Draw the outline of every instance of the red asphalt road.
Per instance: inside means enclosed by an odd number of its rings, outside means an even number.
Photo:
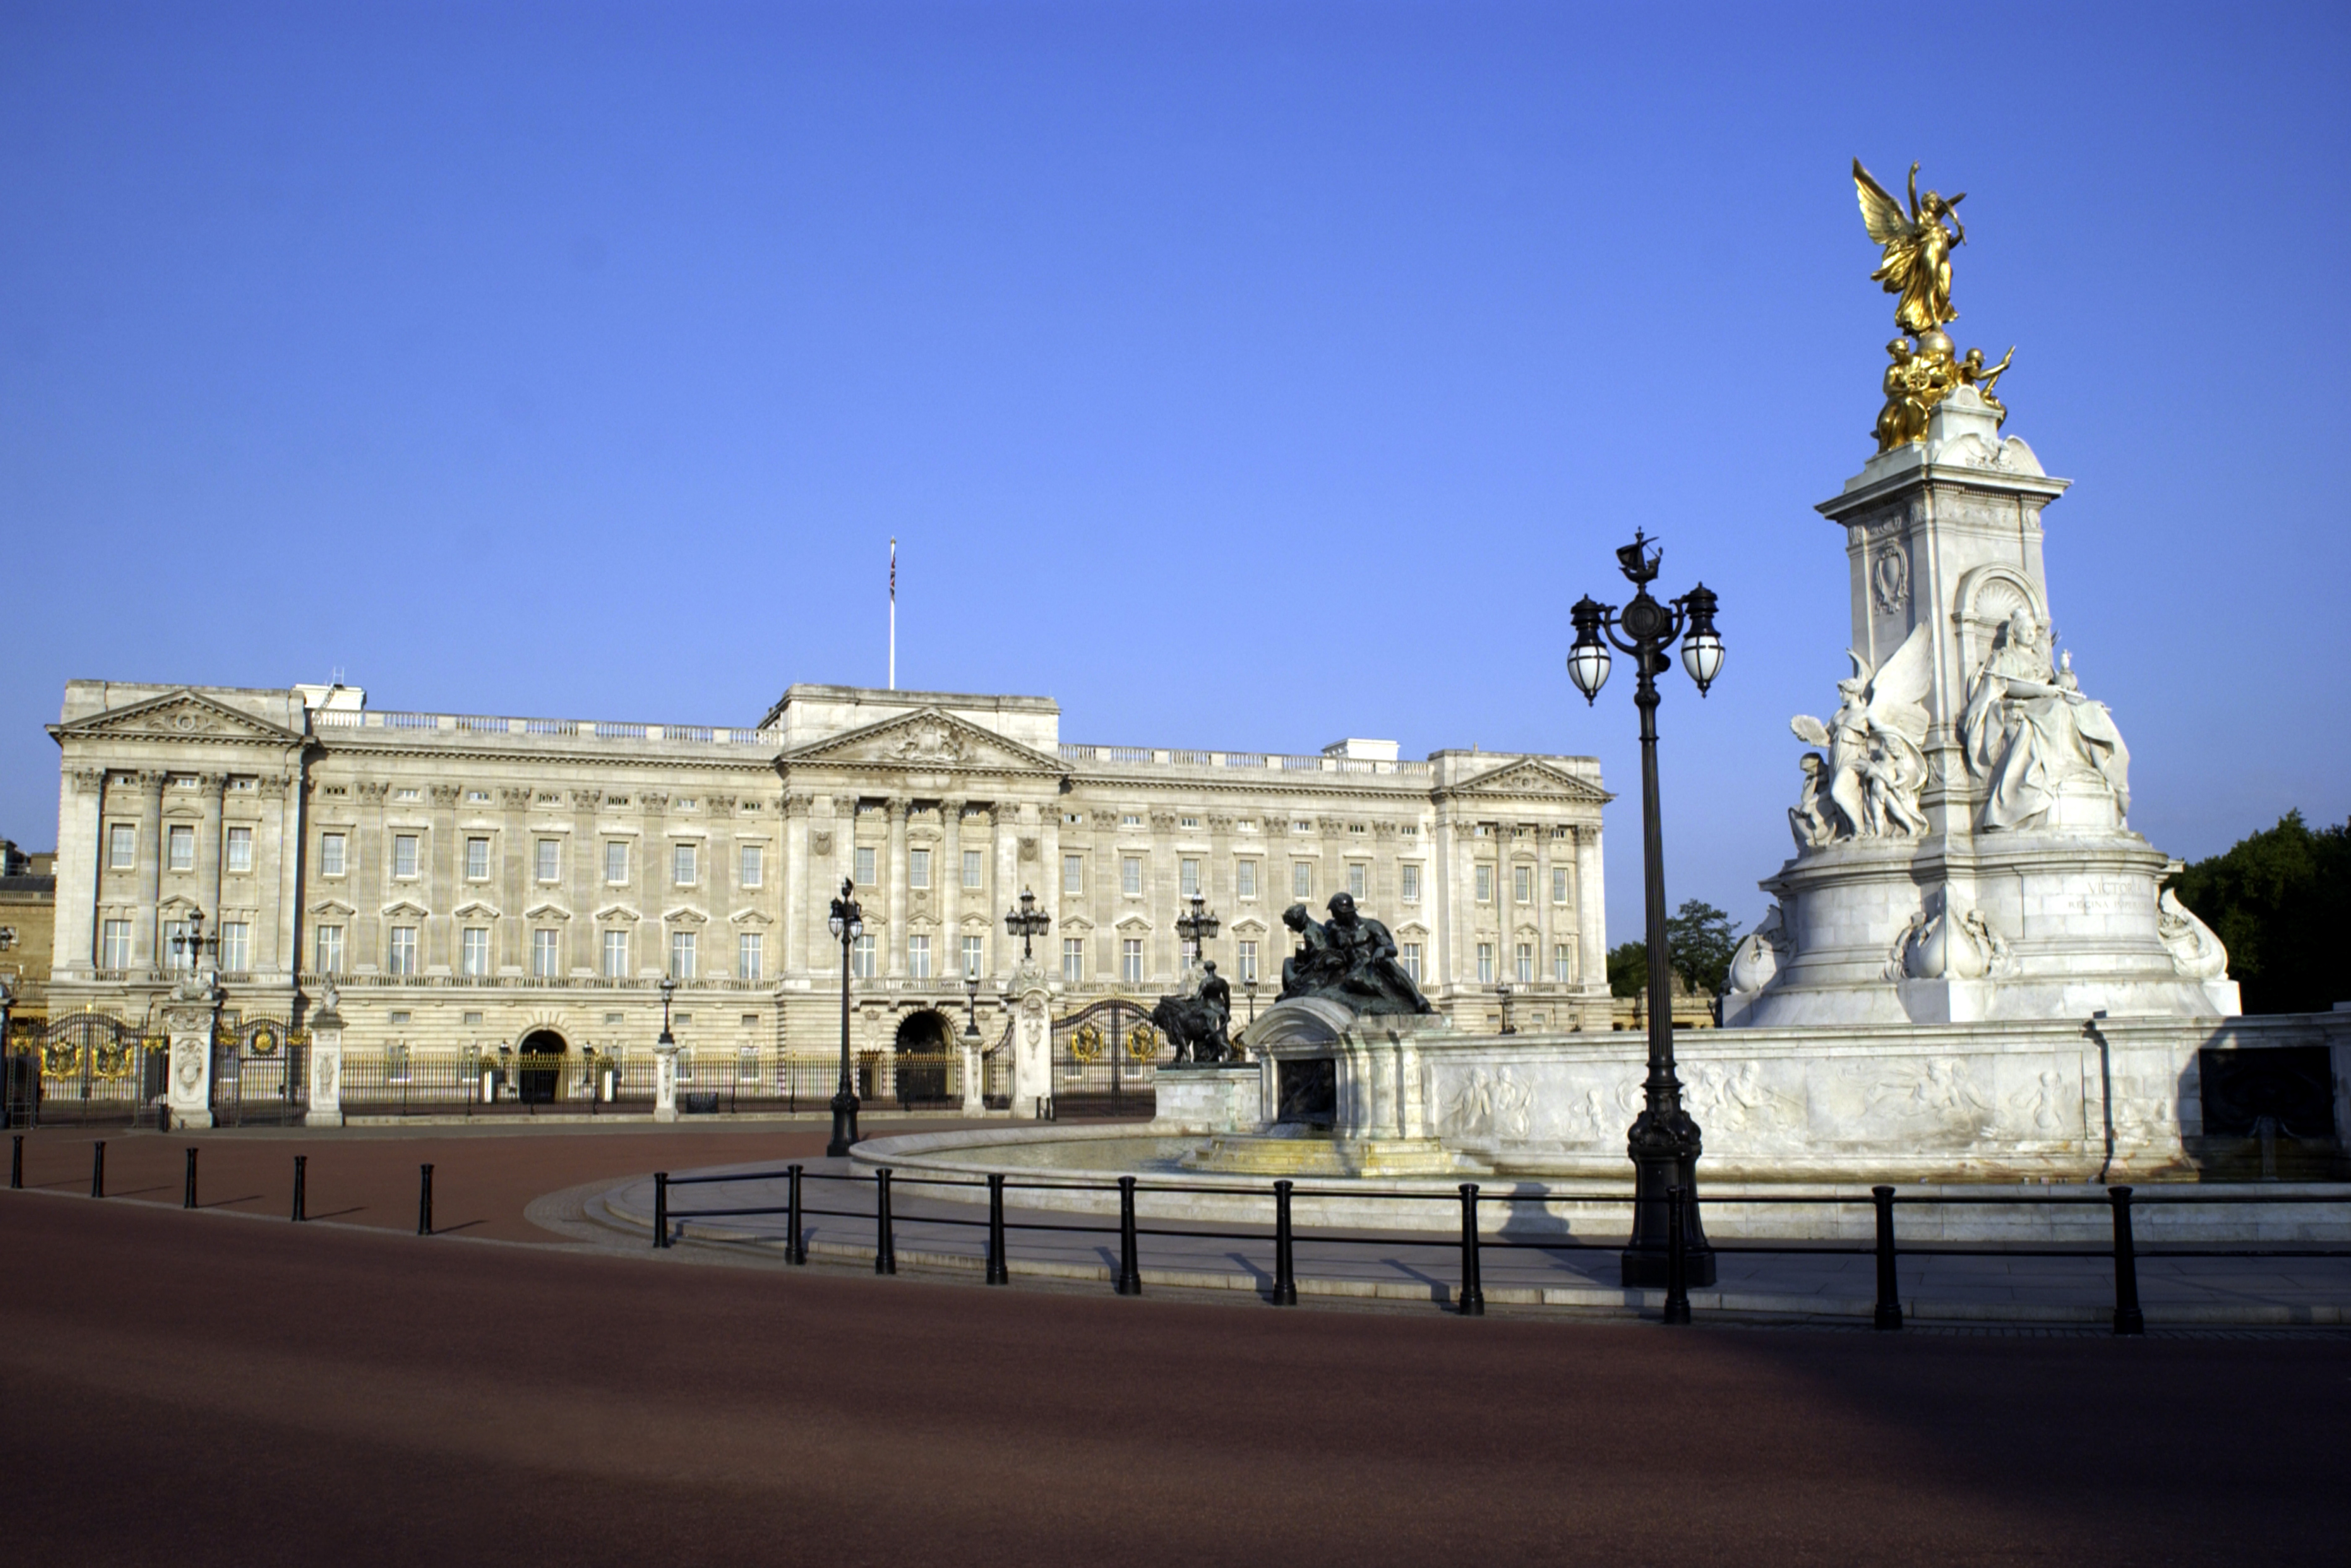
[[[692,1262],[687,1254],[602,1256],[0,1192],[0,1535],[20,1563],[2341,1563],[2345,1547],[2344,1435],[2351,1424],[2351,1339],[2036,1339],[1585,1324],[1223,1304]]]

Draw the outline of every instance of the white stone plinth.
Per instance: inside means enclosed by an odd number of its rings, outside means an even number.
[[[1259,1068],[1250,1064],[1163,1067],[1155,1073],[1156,1119],[1153,1124],[1155,1131],[1211,1134],[1255,1132],[1264,1121]]]
[[[674,1043],[664,1041],[654,1046],[656,1067],[655,1090],[653,1117],[655,1122],[674,1122],[678,1118],[677,1097],[677,1046]]]
[[[304,1124],[311,1126],[342,1126],[343,1115],[340,1101],[343,1054],[341,1019],[334,1013],[316,1014],[311,1022],[311,1042],[308,1051],[308,1104]]]

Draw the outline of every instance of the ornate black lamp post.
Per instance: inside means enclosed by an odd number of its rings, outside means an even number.
[[[172,937],[173,957],[184,960],[190,973],[197,972],[204,967],[205,959],[217,952],[219,942],[218,936],[205,937],[203,930],[204,916],[201,909],[192,909],[184,930]]]
[[[1008,933],[1021,939],[1023,960],[1033,959],[1032,938],[1044,934],[1051,925],[1050,915],[1034,907],[1034,894],[1025,886],[1020,894],[1019,909],[1007,912],[1005,922]]]
[[[968,1041],[976,1043],[981,1039],[981,1032],[977,1021],[977,999],[979,989],[979,978],[976,972],[967,972],[965,978],[967,1004],[967,1024],[964,1038]]]
[[[1498,983],[1497,990],[1499,1000],[1499,1032],[1505,1036],[1516,1033],[1511,1009],[1512,991],[1511,984],[1508,980]]]
[[[841,1050],[837,1092],[831,1103],[834,1124],[827,1154],[832,1157],[845,1157],[858,1138],[857,1117],[860,1103],[852,1088],[851,1053],[851,956],[853,945],[862,934],[862,911],[853,895],[853,882],[844,877],[840,896],[831,901],[828,929],[841,945],[842,959]]]
[[[1244,988],[1248,998],[1249,1009],[1249,1023],[1254,1024],[1255,1009],[1255,1001],[1259,982],[1255,975],[1251,974],[1244,980]]]
[[[1633,1238],[1622,1257],[1622,1281],[1626,1286],[1665,1287],[1669,1269],[1669,1188],[1682,1193],[1686,1281],[1692,1286],[1713,1284],[1716,1261],[1699,1224],[1695,1174],[1702,1145],[1700,1129],[1684,1107],[1675,1065],[1655,717],[1659,697],[1655,677],[1669,668],[1664,651],[1680,640],[1684,665],[1703,696],[1722,665],[1723,647],[1714,625],[1718,597],[1700,584],[1680,598],[1660,604],[1648,591],[1662,558],[1637,529],[1634,543],[1616,551],[1623,574],[1636,586],[1635,597],[1620,610],[1583,598],[1571,611],[1577,638],[1567,661],[1572,680],[1591,703],[1610,674],[1610,644],[1635,658],[1643,774],[1645,925],[1648,971],[1648,1061],[1644,1109],[1628,1132],[1628,1152],[1637,1172]]]
[[[1175,923],[1180,937],[1190,946],[1193,962],[1196,965],[1203,960],[1205,941],[1216,937],[1220,927],[1220,918],[1206,909],[1205,895],[1196,893],[1189,899],[1189,912],[1178,917]]]
[[[676,982],[674,977],[665,975],[660,982],[659,988],[664,1008],[663,1025],[657,1042],[664,1046],[673,1046],[674,1042],[672,1028],[672,1007]]]

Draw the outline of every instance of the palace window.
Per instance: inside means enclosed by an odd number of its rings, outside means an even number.
[[[672,931],[669,936],[669,974],[671,978],[683,982],[695,978],[697,934],[691,931]]]
[[[1201,819],[1195,816],[1179,817],[1179,828],[1187,831],[1197,831],[1201,826]]]
[[[136,865],[137,830],[133,824],[119,823],[110,826],[109,832],[109,868],[114,870],[133,870]]]
[[[914,848],[908,851],[908,886],[913,889],[926,889],[930,888],[931,852],[926,848]]]
[[[931,938],[926,935],[909,935],[907,956],[909,978],[926,981],[932,977]]]
[[[322,876],[338,877],[345,875],[346,859],[346,835],[340,832],[322,833],[320,843],[320,873]]]
[[[465,875],[467,880],[475,881],[486,880],[490,874],[490,841],[485,837],[471,837],[465,841]]]
[[[253,830],[246,826],[231,826],[226,831],[225,852],[225,871],[235,873],[249,873],[253,868]]]
[[[1421,867],[1416,863],[1406,863],[1400,866],[1400,897],[1406,902],[1417,902],[1421,895]]]
[[[490,800],[490,793],[486,789],[474,789],[466,791],[465,799],[468,803],[486,804]]]
[[[1417,985],[1422,980],[1422,945],[1417,942],[1400,943],[1400,962],[1406,975]]]
[[[1349,862],[1347,869],[1347,882],[1349,895],[1358,901],[1363,900],[1366,895],[1368,866],[1364,862]]]
[[[1201,894],[1201,862],[1196,859],[1184,859],[1179,862],[1179,895],[1187,900]]]
[[[623,841],[608,841],[604,845],[604,879],[610,884],[624,884],[629,879],[629,845]]]
[[[691,843],[683,843],[673,846],[673,881],[676,887],[691,887],[696,883],[698,874],[697,846]]]
[[[856,884],[862,886],[875,886],[877,880],[877,862],[875,847],[869,845],[855,846],[853,853],[853,875]]]
[[[1123,981],[1131,984],[1139,983],[1144,978],[1144,941],[1139,938],[1123,938],[1122,943],[1122,963],[1121,973]]]
[[[1293,897],[1302,900],[1311,897],[1312,893],[1312,866],[1311,862],[1301,861],[1293,862]]]
[[[175,872],[193,871],[194,864],[194,831],[191,825],[173,825],[169,828],[167,837],[167,864],[169,869]]]
[[[1084,888],[1084,857],[1081,854],[1064,854],[1062,866],[1064,893],[1070,894],[1082,894]]]
[[[560,879],[560,842],[554,839],[538,839],[535,847],[537,880],[542,883],[555,883]]]
[[[1244,859],[1236,862],[1236,895],[1240,898],[1252,899],[1258,895],[1258,863],[1255,860]]]
[[[344,968],[344,928],[339,925],[319,926],[316,935],[316,965],[319,972],[329,975],[340,974]]]
[[[1553,981],[1562,984],[1567,984],[1573,981],[1571,950],[1567,944],[1555,944],[1552,948]]]
[[[413,926],[394,926],[390,930],[389,970],[392,975],[403,977],[413,976],[417,973],[417,928]]]
[[[983,973],[985,962],[985,937],[976,935],[967,935],[961,937],[962,970],[966,977],[976,977]]]
[[[624,979],[629,975],[629,934],[626,930],[608,930],[601,933],[601,975],[607,979]]]
[[[1515,944],[1514,956],[1514,971],[1517,983],[1523,985],[1532,983],[1534,977],[1533,946],[1527,943]]]
[[[395,878],[414,878],[418,875],[419,854],[419,837],[413,834],[400,834],[393,838],[393,874]]]
[[[1080,938],[1065,938],[1062,943],[1061,977],[1065,982],[1075,983],[1084,980],[1084,965],[1083,940]]]
[[[961,880],[963,887],[967,889],[977,889],[982,887],[984,868],[983,852],[977,850],[964,850],[962,853]]]
[[[1133,813],[1128,813],[1122,816],[1121,826],[1127,828],[1134,828],[1143,826],[1143,819],[1140,814]]]
[[[131,967],[131,921],[110,919],[102,924],[99,956],[99,967],[109,970],[123,970]]]
[[[413,802],[421,800],[419,789],[412,787],[403,787],[395,790],[393,798],[401,802]]]
[[[1143,891],[1142,860],[1134,855],[1121,858],[1121,893],[1129,896],[1140,895]]]
[[[489,971],[489,931],[483,927],[465,927],[461,933],[460,954],[460,971],[464,976],[475,977],[486,977]]]
[[[758,888],[763,885],[764,871],[764,846],[758,843],[746,843],[739,846],[739,885],[747,890]]]
[[[1489,985],[1494,982],[1494,948],[1492,943],[1479,943],[1476,948],[1478,978],[1479,983]]]
[[[193,969],[195,958],[188,945],[191,933],[188,921],[183,920],[166,920],[162,929],[163,960],[166,969],[176,972],[186,972]]]
[[[1569,901],[1569,881],[1567,868],[1554,866],[1552,872],[1552,902],[1555,904],[1566,904]]]
[[[864,933],[852,939],[851,949],[852,973],[853,978],[869,979],[875,977],[875,938],[872,933]]]
[[[1258,979],[1258,942],[1253,939],[1239,939],[1237,944],[1236,962],[1238,979],[1245,983]]]
[[[764,945],[762,933],[755,932],[738,932],[737,974],[738,980],[756,982],[763,978]],[[755,1025],[757,1015],[752,1015]]]
[[[242,921],[224,922],[220,929],[220,951],[221,967],[225,973],[237,974],[249,972],[252,967],[250,923]]]
[[[1513,892],[1514,903],[1524,904],[1532,903],[1532,882],[1533,867],[1524,864],[1513,866]]]
[[[531,973],[538,979],[553,979],[560,975],[559,933],[552,928],[534,929],[531,938]]]
[[[1476,865],[1474,873],[1474,898],[1477,903],[1491,903],[1493,898],[1494,866],[1489,862],[1480,862]]]

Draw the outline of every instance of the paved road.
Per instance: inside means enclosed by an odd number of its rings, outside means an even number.
[[[1201,1302],[1029,1285],[1001,1291],[818,1268],[708,1267],[689,1252],[607,1254],[0,1192],[0,1464],[10,1558],[36,1563],[2339,1563],[2347,1516],[2338,1456],[2351,1406],[2351,1337],[2028,1338],[1614,1325]]]

